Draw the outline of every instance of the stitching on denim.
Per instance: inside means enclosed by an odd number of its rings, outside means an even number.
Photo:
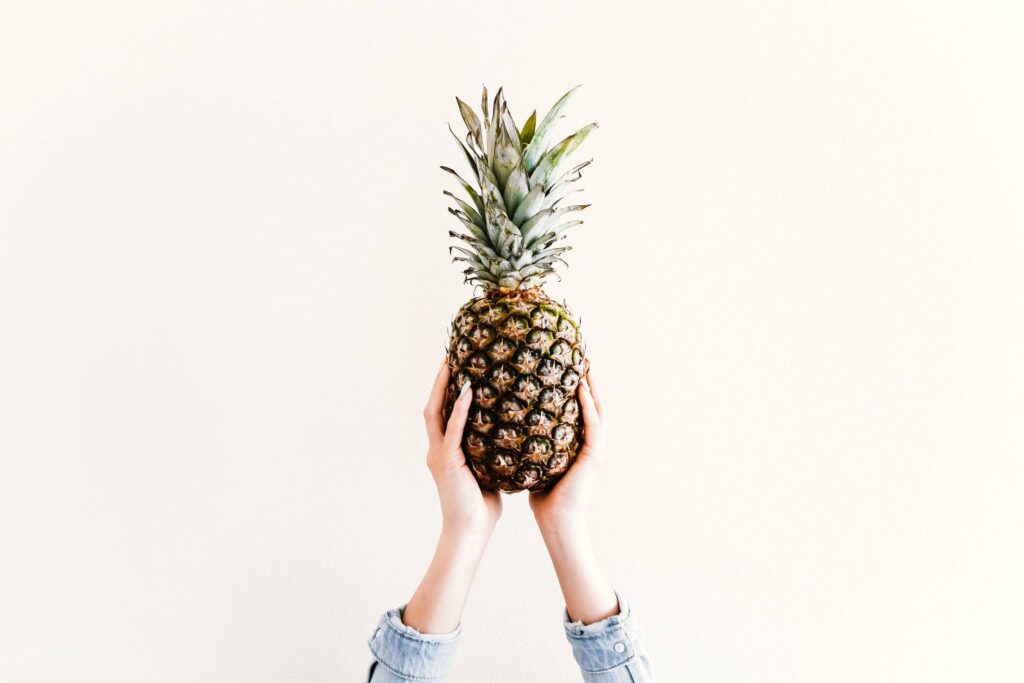
[[[627,665],[638,659],[636,653],[633,653],[629,658],[609,667],[600,669],[585,669],[581,664],[581,669],[589,673],[603,673],[611,671]]]
[[[627,632],[623,625],[619,624],[609,630],[601,631],[597,633],[591,633],[577,634],[570,631],[571,637],[578,640],[588,640],[605,637],[608,637],[621,632]]]
[[[392,623],[390,619],[386,619],[386,623],[390,630],[399,636],[415,642],[419,642],[435,646],[449,645],[457,642],[459,632],[456,631],[454,636],[445,640],[436,640],[420,637],[402,630]]]
[[[436,677],[426,677],[409,674],[396,670],[384,662],[376,656],[376,652],[374,654],[378,664],[379,664],[392,673],[406,680],[421,681],[438,681],[442,679]]]

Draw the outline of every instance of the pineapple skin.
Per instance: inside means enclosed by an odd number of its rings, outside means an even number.
[[[453,319],[447,357],[451,372],[444,405],[445,425],[464,382],[472,382],[473,398],[461,443],[468,464],[482,488],[510,493],[524,490],[543,491],[554,485],[574,462],[583,443],[583,422],[576,391],[589,366],[578,321],[565,306],[549,298],[538,288],[525,290],[490,291],[465,303]]]

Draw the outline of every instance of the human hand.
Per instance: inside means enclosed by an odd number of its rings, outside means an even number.
[[[451,369],[445,359],[438,372],[424,414],[429,443],[427,463],[437,488],[441,506],[444,532],[459,534],[490,534],[500,516],[502,506],[499,492],[482,490],[468,466],[461,445],[465,423],[472,400],[472,389],[467,381],[455,403],[446,426],[443,419],[443,406]]]
[[[595,480],[603,458],[603,446],[604,432],[603,409],[598,389],[594,383],[592,370],[588,372],[578,386],[577,394],[584,421],[584,443],[576,459],[563,477],[547,492],[531,492],[529,501],[540,530],[567,528],[583,524],[592,496]]]

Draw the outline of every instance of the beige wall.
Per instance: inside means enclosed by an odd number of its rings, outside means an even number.
[[[565,124],[602,123],[580,154],[597,159],[586,177],[589,222],[573,236],[572,268],[550,289],[580,313],[612,412],[613,459],[592,525],[610,574],[639,610],[664,681],[1022,681],[1022,507],[1024,175],[1022,8],[1014,2],[705,3],[430,3],[23,3],[3,6],[0,35],[0,679],[7,681],[357,681],[369,659],[365,643],[380,612],[407,599],[427,561],[438,526],[419,416],[452,312],[471,294],[448,258],[443,164],[461,163],[443,123],[458,121],[453,95],[477,102],[480,83],[503,84],[518,120],[582,82]],[[455,682],[575,681],[559,622],[560,595],[521,496],[511,499],[471,597]]]

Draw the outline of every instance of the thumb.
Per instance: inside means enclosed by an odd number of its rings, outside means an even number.
[[[446,444],[452,447],[458,448],[461,443],[468,412],[472,402],[472,390],[470,381],[466,381],[453,407],[452,412],[447,423],[445,434],[445,440]]]

